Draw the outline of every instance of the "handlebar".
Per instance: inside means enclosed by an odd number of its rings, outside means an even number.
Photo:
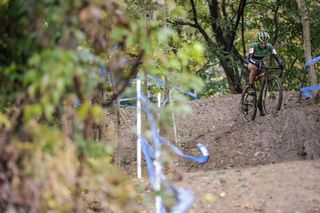
[[[263,66],[261,67],[263,71],[264,68],[265,70],[265,71],[269,69],[270,70],[281,70],[281,68],[276,66]],[[280,79],[282,76],[283,72],[280,72],[279,77]]]
[[[263,66],[260,68],[265,69],[282,69],[280,67],[270,66]]]

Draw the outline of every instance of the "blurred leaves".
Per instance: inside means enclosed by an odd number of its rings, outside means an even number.
[[[9,1],[1,0],[0,5],[0,71],[0,128],[11,134],[8,139],[18,151],[18,157],[10,156],[1,165],[16,165],[21,172],[40,186],[40,211],[69,212],[79,207],[73,202],[78,198],[95,203],[90,192],[101,195],[99,202],[105,212],[124,212],[133,211],[135,192],[129,179],[114,166],[114,151],[108,140],[102,137],[106,127],[105,120],[109,119],[105,102],[116,98],[128,86],[129,79],[141,75],[140,70],[144,70],[164,81],[166,75],[171,88],[175,86],[206,96],[228,93],[227,83],[220,66],[216,65],[220,54],[236,65],[230,55],[226,55],[222,48],[209,46],[195,28],[168,27],[165,21],[170,18],[188,19],[192,20],[193,15],[190,9],[190,2],[167,0],[167,10],[163,10],[164,1],[148,1],[149,5],[145,9],[142,1],[135,0],[117,1],[113,0],[105,1],[100,0],[92,1],[79,0],[75,1],[53,1],[49,0],[31,1],[15,0]],[[276,30],[273,18],[274,2],[266,2],[271,5],[267,10],[266,16],[261,16],[260,11],[264,11],[262,4],[251,5],[245,10],[246,22],[245,41],[248,43],[255,39],[255,31],[262,26],[278,36],[275,45],[291,72],[287,74],[284,84],[286,88],[298,88],[299,79],[302,75],[303,59],[300,19],[295,6],[291,1],[280,1],[279,23]],[[171,122],[171,112],[190,112],[190,108],[184,104],[186,97],[172,90],[175,102],[172,106],[166,106],[161,113],[161,124],[168,127]],[[319,19],[316,1],[308,1],[312,28],[313,53],[319,52]],[[207,33],[211,30],[207,1],[197,1],[198,21]],[[99,76],[99,65],[104,66],[112,80],[112,85]],[[229,30],[232,25],[227,18],[216,21],[224,29]],[[234,14],[235,0],[226,1],[227,13]],[[239,31],[234,45],[240,52],[242,46]],[[149,92],[154,93],[165,90],[156,86],[149,86]],[[80,202],[79,211],[85,209],[86,202]],[[213,202],[208,194],[204,199]],[[110,131],[109,139],[115,131]],[[168,199],[168,207],[172,205]],[[125,92],[130,95],[130,91]]]
[[[2,127],[6,130],[7,130],[11,128],[11,124],[6,115],[5,115],[1,113],[0,114],[0,130]]]
[[[118,170],[113,164],[113,148],[102,138],[95,138],[94,130],[97,126],[104,132],[103,120],[107,119],[105,110],[101,104],[93,104],[92,99],[98,93],[99,77],[99,66],[111,60],[115,64],[123,64],[112,69],[116,76],[130,76],[130,64],[124,64],[131,60],[126,53],[137,53],[142,50],[151,51],[148,42],[148,33],[140,23],[128,20],[115,1],[104,2],[100,1],[89,3],[81,0],[64,2],[48,1],[43,0],[36,3],[30,1],[15,0],[7,2],[2,1],[0,5],[0,20],[3,26],[0,30],[0,67],[1,71],[0,85],[0,128],[6,130],[11,134],[8,138],[17,150],[19,157],[3,157],[1,165],[9,164],[22,174],[40,186],[37,190],[41,198],[32,202],[40,202],[39,208],[34,211],[49,212],[69,212],[75,210],[83,211],[87,208],[85,200],[97,197],[86,198],[83,192],[96,190],[103,195],[99,200],[102,204],[104,211],[120,212],[126,209],[134,209],[134,200],[135,193],[129,179]],[[115,54],[111,53],[112,49],[118,42],[127,44]],[[118,37],[113,38],[108,35],[114,29],[123,29]],[[74,101],[80,104],[77,109],[73,108]],[[76,202],[77,198],[83,201],[79,207]],[[1,168],[2,172],[8,167]],[[3,141],[0,141],[2,150]],[[17,119],[11,123],[12,118]]]

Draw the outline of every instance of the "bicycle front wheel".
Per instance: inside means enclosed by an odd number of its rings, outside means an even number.
[[[257,98],[256,94],[252,95],[250,95],[248,89],[249,91],[249,86],[247,85],[244,89],[242,94],[241,101],[241,110],[246,120],[254,120],[256,116],[257,108]]]
[[[276,76],[269,76],[268,80],[265,82],[263,90],[262,104],[264,112],[267,114],[273,114],[277,112],[281,109],[283,97],[283,89],[281,80]]]

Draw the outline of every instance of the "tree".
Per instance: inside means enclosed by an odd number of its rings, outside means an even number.
[[[111,144],[101,139],[98,143],[94,142],[93,132],[94,126],[101,125],[108,109],[100,102],[92,101],[100,86],[99,65],[109,62],[109,70],[118,80],[119,86],[117,91],[110,89],[106,96],[112,101],[120,95],[128,85],[129,79],[136,75],[144,55],[146,45],[141,45],[140,38],[144,38],[143,43],[148,43],[148,33],[140,22],[130,22],[116,1],[109,1],[106,5],[102,1],[88,2],[83,0],[77,1],[36,1],[12,0],[0,2],[0,21],[3,25],[0,31],[0,67],[1,71],[0,106],[0,161],[1,193],[7,195],[0,197],[0,212],[12,211],[41,212],[53,211],[58,212],[84,212],[83,191],[98,189],[103,194],[111,192],[112,199],[103,200],[118,212],[132,210],[132,206],[124,204],[134,200],[134,189],[130,187],[131,183],[112,163]],[[105,183],[108,176],[123,186],[116,186],[122,193],[108,191],[113,186]],[[126,39],[131,39],[136,51],[128,57],[132,50]],[[80,100],[81,104],[74,108],[75,100]],[[115,51],[113,47],[119,44],[119,49]]]
[[[240,22],[242,16],[245,8],[246,0],[242,0],[236,4],[228,4],[224,1],[220,2],[216,0],[208,0],[208,5],[209,17],[205,17],[204,14],[199,14],[198,12],[197,5],[203,4],[198,0],[196,5],[195,0],[190,0],[191,14],[190,18],[192,22],[186,20],[176,19],[170,20],[168,21],[174,25],[184,25],[192,27],[198,30],[205,40],[208,47],[209,45],[209,50],[213,56],[209,57],[217,57],[220,63],[223,68],[228,82],[229,88],[232,93],[239,93],[242,91],[241,86],[241,78],[239,68],[243,63],[244,59],[238,51],[234,43]],[[207,24],[201,19],[208,20],[209,26],[214,34],[208,34],[208,26],[202,27]],[[181,5],[185,4],[184,0]]]
[[[200,88],[202,81],[189,74],[184,76],[182,70],[186,70],[190,64],[202,61],[202,46],[196,42],[190,46],[185,45],[176,50],[177,55],[173,54],[168,45],[169,39],[179,39],[171,28],[163,28],[163,19],[160,25],[156,23],[146,27],[144,17],[128,17],[124,1],[104,0],[88,1],[84,0],[72,1],[54,1],[40,0],[36,2],[29,0],[12,0],[10,1],[0,1],[0,21],[2,25],[0,29],[0,157],[0,185],[2,194],[14,193],[14,196],[0,196],[0,212],[13,208],[34,212],[84,212],[87,207],[83,191],[101,193],[101,198],[90,207],[106,212],[123,212],[134,211],[131,205],[135,203],[135,189],[129,178],[113,164],[114,156],[112,144],[115,132],[111,108],[112,102],[130,88],[130,80],[138,75],[141,67],[162,75],[170,71],[170,77],[178,79],[182,82],[189,82],[186,88]],[[99,70],[102,64],[108,72],[101,76]],[[99,134],[102,130],[104,137]]]
[[[308,10],[306,4],[307,3],[303,0],[296,0],[299,10],[300,13],[303,30],[303,45],[305,53],[305,60],[308,61],[312,59],[312,53],[310,35],[310,30],[309,17]],[[314,65],[310,65],[309,68],[309,76],[311,81],[311,85],[316,85],[317,83],[317,78],[316,73],[314,67]]]

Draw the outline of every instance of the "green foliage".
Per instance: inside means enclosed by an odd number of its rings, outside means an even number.
[[[208,34],[211,42],[206,41],[198,29],[189,25],[169,25],[165,20],[194,21],[190,2],[181,0],[176,1],[168,0],[165,6],[162,1],[125,0],[121,1],[88,1],[82,0],[68,1],[41,0],[36,2],[29,0],[2,0],[0,4],[0,129],[1,139],[4,134],[8,144],[12,145],[18,154],[12,159],[7,159],[1,165],[16,163],[16,169],[41,186],[40,211],[69,212],[76,209],[83,211],[86,207],[77,205],[75,201],[83,199],[82,191],[98,191],[110,208],[103,210],[116,212],[132,210],[130,204],[135,194],[130,181],[113,164],[113,147],[103,138],[94,138],[93,127],[103,127],[107,109],[100,103],[104,100],[97,98],[102,86],[106,91],[107,99],[114,99],[116,95],[112,86],[102,82],[98,75],[98,66],[106,63],[119,85],[125,87],[128,79],[135,76],[137,72],[133,67],[137,63],[140,69],[158,77],[164,81],[166,75],[171,88],[173,84],[184,89],[197,92],[201,96],[222,95],[230,92],[221,66],[217,65],[222,60],[228,62],[235,70],[240,71],[242,54],[239,58],[225,51],[224,45],[218,46],[213,33],[207,1],[195,1],[198,22]],[[258,1],[247,4],[245,11],[245,44],[242,43],[240,28],[236,30],[235,48],[241,54],[243,45],[248,47],[250,42],[254,41],[256,32],[262,27],[271,32],[272,42],[285,62],[287,69],[284,80],[284,85],[287,90],[299,88],[303,72],[304,57],[301,20],[295,2],[287,0],[275,1]],[[236,16],[238,0],[218,1],[222,11],[216,23],[223,30],[222,34],[227,38],[234,25],[232,18]],[[319,29],[320,19],[318,1],[308,0],[311,29],[312,52],[315,57],[320,51]],[[187,98],[172,91],[176,104],[164,108],[159,122],[163,126],[169,126],[171,122],[170,112],[187,112],[191,109],[182,104]],[[154,94],[165,89],[150,85],[149,90]],[[81,105],[74,109],[73,103],[77,100],[81,100]],[[131,88],[124,94],[130,96],[136,88]],[[0,140],[0,147],[7,147],[5,143]],[[174,205],[168,200],[168,206]],[[164,193],[165,198],[172,198]],[[141,71],[137,76],[143,76]]]
[[[90,120],[94,125],[100,125],[105,115],[101,105],[91,105],[91,99],[97,89],[99,83],[98,68],[102,61],[90,44],[92,38],[81,28],[78,11],[87,6],[86,1],[39,1],[35,4],[27,1],[17,0],[0,3],[0,20],[3,26],[0,30],[0,67],[1,71],[0,108],[0,115],[1,139],[3,130],[10,132],[10,141],[17,150],[19,159],[17,170],[42,186],[36,193],[41,194],[40,199],[33,202],[40,202],[39,211],[69,212],[76,208],[80,211],[87,209],[85,201],[79,207],[75,200],[84,198],[82,194],[83,190],[99,190],[104,196],[100,202],[108,202],[110,208],[118,212],[130,207],[124,203],[131,202],[135,194],[130,182],[112,163],[113,153],[111,146],[102,141],[94,141],[85,131],[93,127],[87,124]],[[133,22],[130,33],[126,35],[130,41],[130,48],[134,46],[138,39],[137,35],[143,31]],[[80,97],[83,103],[78,110],[72,109],[72,102]],[[20,111],[18,120],[12,120],[12,115]],[[93,14],[88,13],[81,16],[85,18]],[[97,7],[103,4],[97,3],[96,10],[102,10]],[[81,169],[83,174],[78,174]],[[1,141],[1,147],[5,147]],[[6,161],[1,162],[5,165]]]
[[[244,45],[242,40],[241,29],[241,21],[239,27],[236,31],[236,36],[234,44],[239,52],[242,56],[242,61],[246,56],[251,42],[256,41],[256,33],[262,28],[268,31],[271,36],[271,42],[284,61],[290,73],[285,76],[285,88],[289,90],[299,88],[298,83],[301,79],[301,73],[304,62],[304,52],[303,47],[301,18],[299,14],[296,2],[284,0],[278,1],[261,1],[247,2],[244,12]],[[196,27],[192,27],[188,24],[172,24],[178,30],[182,42],[197,41],[201,41],[206,48],[204,53],[209,64],[219,63],[221,59],[227,59],[238,71],[243,67],[240,59],[223,50],[223,46],[219,46],[215,40],[217,32],[212,33],[211,22],[212,18],[209,13],[208,1],[195,1],[198,23],[212,39],[213,45],[210,46]],[[229,38],[231,30],[235,23],[235,18],[237,15],[239,1],[227,0],[229,1],[217,1],[220,12],[215,24],[222,29],[222,33],[224,37]],[[308,6],[310,23],[312,48],[312,55],[317,57],[320,45],[319,38],[319,11],[318,2],[314,0],[305,1]],[[171,21],[178,20],[187,23],[194,23],[194,19],[190,1],[176,1],[178,6],[169,16]],[[207,74],[203,73],[205,69],[195,69],[205,82],[205,87],[204,94],[222,94],[229,91],[223,86],[226,79],[219,81],[214,80],[210,81]],[[218,72],[213,74],[213,79],[224,77]],[[243,55],[243,45],[246,47],[246,53]]]
[[[146,23],[140,12],[130,14],[130,19],[120,10],[124,8],[131,9],[123,2],[106,3],[102,1],[88,2],[83,0],[73,1],[52,1],[42,0],[34,4],[30,1],[14,0],[0,3],[0,20],[4,27],[0,29],[0,61],[1,74],[0,105],[0,128],[10,133],[10,140],[19,154],[19,162],[15,161],[19,171],[42,186],[38,191],[41,195],[39,211],[69,212],[75,209],[82,211],[86,209],[85,202],[80,205],[75,201],[84,199],[83,191],[100,191],[104,200],[98,202],[107,202],[109,210],[117,212],[131,209],[130,204],[135,195],[130,182],[113,164],[113,150],[112,145],[94,138],[93,126],[104,127],[106,109],[98,101],[93,104],[92,100],[97,96],[101,83],[98,73],[98,65],[108,63],[108,68],[115,73],[114,76],[123,86],[126,78],[132,77],[130,64],[141,52],[145,56],[143,62],[138,61],[149,73],[158,76],[168,75],[170,81],[183,88],[201,91],[203,84],[200,78],[195,78],[193,72],[203,61],[203,45],[198,42],[181,43],[181,39],[175,30],[163,26],[162,19],[165,15],[164,11],[159,12],[159,19]],[[187,110],[184,105],[178,104],[164,110],[181,112]],[[74,109],[73,104],[77,99],[81,99],[81,105]],[[168,12],[174,11],[173,1],[168,4]],[[16,120],[12,120],[12,115],[18,112]],[[155,87],[151,91],[164,90]],[[177,95],[177,101],[182,97]]]
[[[277,3],[273,2],[268,2],[265,4],[255,4],[249,5],[246,9],[246,15],[247,19],[246,26],[248,30],[255,29],[254,32],[262,28],[263,28],[270,32],[272,45],[273,44],[280,56],[284,61],[286,65],[286,69],[287,73],[285,74],[283,79],[284,83],[284,88],[287,90],[298,90],[301,85],[302,76],[304,63],[305,63],[303,45],[303,34],[301,20],[296,2],[297,1],[292,1],[282,0]],[[312,53],[313,56],[317,56],[320,48],[320,43],[317,35],[319,34],[319,16],[316,14],[319,9],[316,5],[316,1],[310,0],[305,2],[308,4],[310,22],[313,27],[310,26],[311,33]],[[253,34],[246,33],[246,40],[248,43],[254,39]],[[274,18],[275,14],[275,8],[279,6],[277,14],[278,18],[276,23]],[[261,13],[260,18],[256,18],[257,13]]]
[[[227,94],[229,92],[228,85],[226,80],[223,76],[217,77],[216,77],[213,75],[208,75],[208,79],[205,82],[205,88],[201,96],[208,97],[208,96],[223,95]]]

